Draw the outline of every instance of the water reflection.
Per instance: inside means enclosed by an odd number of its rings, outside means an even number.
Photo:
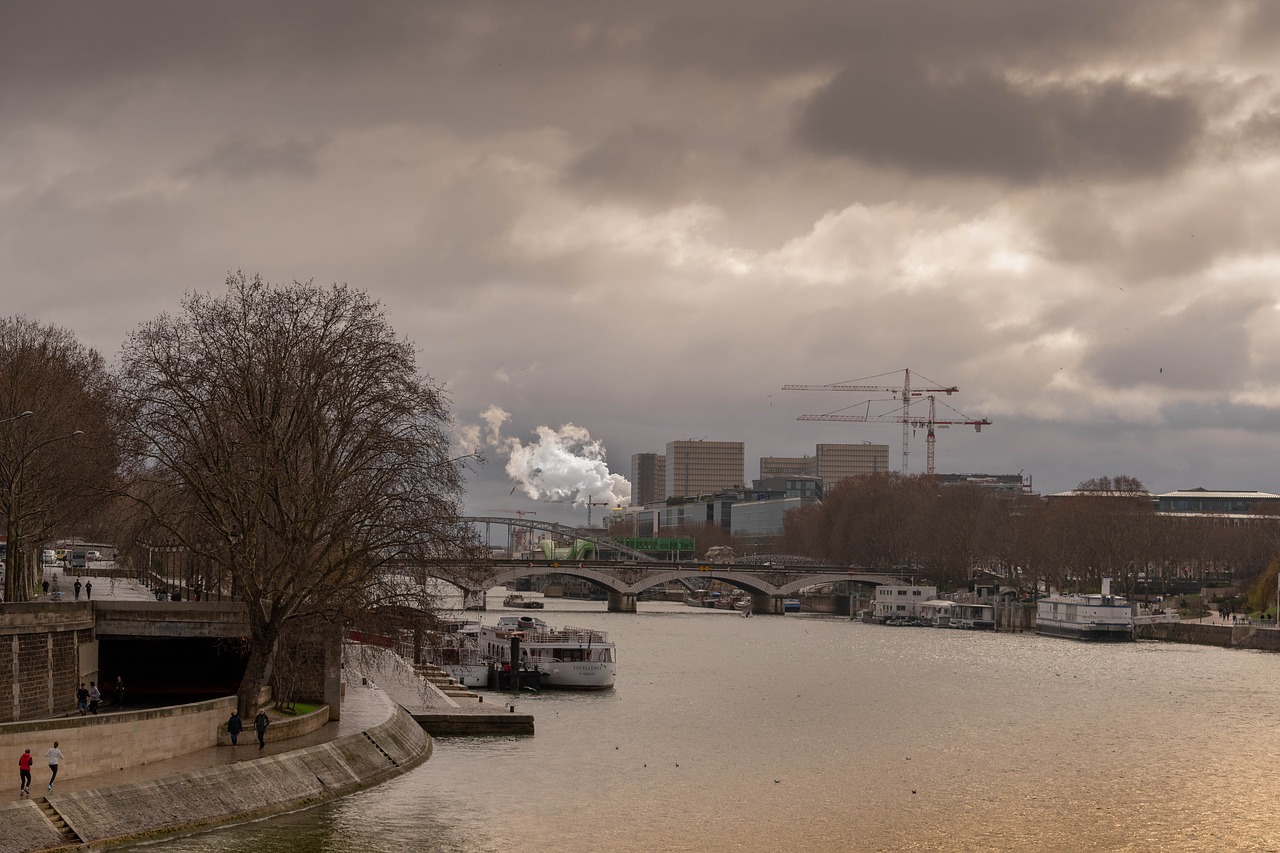
[[[1256,850],[1275,845],[1268,804],[1274,745],[1276,657],[1258,653],[1158,644],[1093,645],[1025,636],[871,626],[796,616],[747,619],[672,605],[643,604],[639,615],[605,614],[601,603],[565,603],[544,610],[543,619],[608,630],[619,647],[618,687],[598,694],[547,693],[517,700],[519,709],[537,715],[536,738],[440,739],[433,760],[406,776],[368,792],[301,814],[161,844],[158,851],[332,851],[665,850]]]

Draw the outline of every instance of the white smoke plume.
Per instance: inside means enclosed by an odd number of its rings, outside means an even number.
[[[505,469],[520,491],[531,499],[549,501],[570,501],[576,505],[585,505],[588,500],[607,502],[611,506],[630,504],[631,484],[624,476],[609,472],[605,448],[599,440],[592,439],[588,430],[568,422],[557,430],[545,425],[536,428],[537,440],[527,445],[514,437],[503,437],[501,429],[511,416],[498,406],[492,406],[480,415],[487,428],[482,441],[507,457]],[[461,429],[467,440],[481,440],[481,427],[474,426]]]

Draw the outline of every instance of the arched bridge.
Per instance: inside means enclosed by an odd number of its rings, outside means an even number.
[[[462,588],[468,609],[483,609],[486,590],[523,578],[537,575],[558,574],[587,580],[607,590],[609,612],[635,612],[638,595],[645,590],[675,581],[696,581],[717,580],[743,590],[751,596],[752,612],[759,614],[783,613],[783,600],[810,586],[844,581],[875,585],[904,582],[899,573],[869,571],[857,568],[810,565],[734,565],[695,563],[679,565],[653,562],[492,560],[487,565],[471,566],[465,578],[461,573],[452,577],[438,570],[432,574]]]

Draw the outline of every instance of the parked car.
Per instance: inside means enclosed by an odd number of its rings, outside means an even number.
[[[100,561],[102,558],[99,551],[94,550],[90,550],[86,552],[86,559],[89,561]]]

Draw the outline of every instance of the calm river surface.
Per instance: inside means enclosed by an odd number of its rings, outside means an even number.
[[[518,700],[518,710],[536,715],[535,738],[439,739],[429,763],[383,786],[304,813],[150,846],[146,850],[299,853],[303,851],[407,851],[1280,850],[1275,801],[1280,793],[1280,750],[1277,746],[1279,655],[1152,643],[1102,645],[1018,635],[874,626],[806,615],[741,618],[735,614],[641,601],[638,614],[607,614],[603,602],[550,601],[541,616],[549,622],[604,629],[619,646],[618,687],[600,694],[547,693]]]

